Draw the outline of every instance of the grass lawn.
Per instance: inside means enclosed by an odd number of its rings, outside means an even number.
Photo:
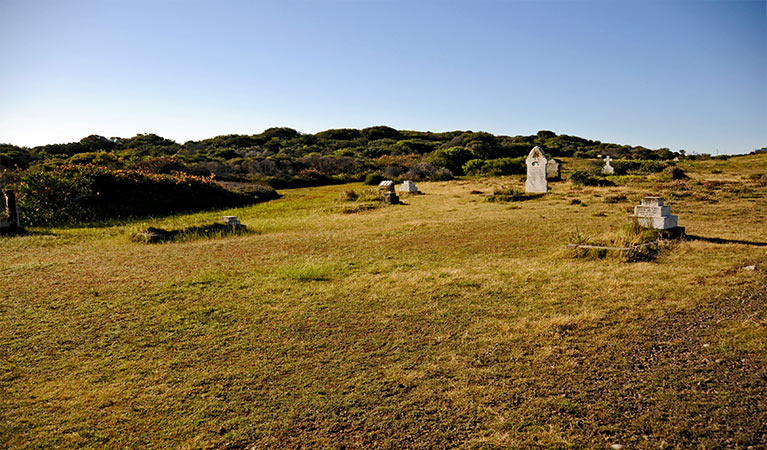
[[[679,163],[691,179],[663,183],[654,175],[621,178],[616,187],[578,187],[566,182],[550,183],[551,193],[541,198],[496,204],[484,199],[498,187],[524,187],[519,177],[474,179],[418,184],[424,195],[404,196],[405,204],[350,213],[344,192],[361,184],[285,190],[281,199],[250,207],[99,227],[33,230],[31,235],[0,239],[0,448],[444,448],[489,449],[521,448],[602,449],[619,443],[627,448],[767,448],[767,186],[749,175],[767,173],[767,155]],[[578,259],[563,248],[577,236],[608,237],[619,232],[642,195],[663,195],[692,239],[668,246],[652,261],[627,263],[618,258]],[[179,228],[214,221],[224,215],[237,215],[252,234],[160,244],[132,243],[129,234],[143,227]]]

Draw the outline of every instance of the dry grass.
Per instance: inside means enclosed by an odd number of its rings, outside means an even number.
[[[1,239],[0,284],[0,448],[606,448],[615,442],[630,448],[764,448],[767,444],[765,331],[767,246],[753,245],[766,242],[767,187],[741,175],[767,172],[767,157],[761,156],[683,165],[689,181],[632,180],[615,187],[575,187],[566,182],[552,183],[550,195],[513,204],[490,203],[471,191],[493,192],[496,187],[523,188],[518,177],[418,184],[425,195],[408,197],[408,205],[387,206],[356,215],[335,211],[344,192],[361,185],[286,190],[282,199],[252,207],[101,228],[34,230],[39,234]],[[562,249],[574,232],[592,236],[619,231],[628,218],[627,208],[649,193],[664,195],[694,240],[684,241],[651,262],[626,263],[616,259],[574,260],[563,256]],[[130,230],[146,227],[179,228],[217,220],[222,215],[237,215],[255,234],[150,246],[129,242]],[[574,197],[588,206],[569,205]]]

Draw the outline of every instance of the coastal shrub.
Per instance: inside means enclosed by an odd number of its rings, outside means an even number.
[[[19,195],[19,208],[22,221],[29,225],[63,225],[94,222],[103,220],[167,214],[178,212],[233,207],[254,203],[258,200],[252,196],[229,191],[211,179],[182,174],[174,175],[163,175],[131,170],[114,170],[92,165],[78,166],[62,166],[50,171],[32,171],[24,173],[17,184]]]
[[[589,186],[614,186],[613,182],[601,176],[597,176],[590,172],[582,170],[576,170],[571,174],[569,179],[572,183],[576,185]]]

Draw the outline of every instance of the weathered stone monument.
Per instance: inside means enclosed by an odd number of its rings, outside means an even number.
[[[547,180],[547,159],[539,146],[535,146],[526,158],[527,172],[527,176],[525,186],[525,193],[547,193],[548,189]]]
[[[609,164],[612,160],[612,158],[608,155],[604,158],[605,164],[602,169],[602,173],[605,174],[613,174],[614,172],[614,168]]]
[[[400,200],[396,193],[392,191],[386,191],[383,195],[383,199],[384,203],[391,204],[395,205],[400,203]]]
[[[552,180],[561,180],[561,164],[553,158],[547,161],[546,170],[547,179]]]
[[[379,191],[383,191],[383,202],[390,204],[399,204],[399,198],[395,192],[395,186],[394,181],[390,180],[385,180],[380,182],[378,186]]]
[[[379,183],[378,188],[381,191],[385,191],[394,192],[395,188],[395,186],[394,181],[390,180],[384,180]]]
[[[2,190],[0,197],[0,229],[5,230],[16,230],[20,228],[20,222],[17,204],[15,194],[13,190]]]
[[[411,193],[419,193],[418,189],[413,181],[409,180],[405,180],[399,187],[398,189],[400,192]]]
[[[665,205],[663,197],[644,197],[639,206],[635,206],[634,211],[634,215],[630,217],[636,220],[642,227],[665,230],[680,228],[678,225],[678,216],[670,214],[670,207]]]

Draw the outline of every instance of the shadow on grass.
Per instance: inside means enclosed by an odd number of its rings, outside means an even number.
[[[767,242],[757,242],[753,241],[737,240],[718,238],[706,237],[687,234],[685,237],[686,240],[695,241],[701,241],[718,244],[739,244],[755,246],[762,247],[767,247]]]

